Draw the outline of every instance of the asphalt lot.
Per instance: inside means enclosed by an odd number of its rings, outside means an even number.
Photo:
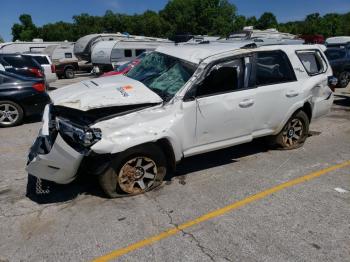
[[[174,177],[168,179],[159,189],[140,196],[112,200],[105,198],[94,181],[68,187],[72,195],[49,204],[38,204],[25,197],[27,175],[24,170],[27,152],[42,125],[34,120],[19,127],[0,129],[0,261],[89,261],[138,242],[149,238],[208,213],[269,189],[286,182],[346,161],[350,160],[350,88],[337,90],[335,103],[330,114],[310,125],[311,135],[302,148],[290,151],[273,150],[259,142],[255,142],[186,159],[180,165]],[[350,261],[350,166],[348,165],[307,181],[283,189],[204,221],[139,248],[135,248],[123,256],[113,256],[116,261]],[[57,88],[72,82],[88,78],[84,76],[73,80],[61,80],[50,86]]]

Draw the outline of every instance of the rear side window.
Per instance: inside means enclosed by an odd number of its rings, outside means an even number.
[[[128,49],[125,49],[124,52],[124,56],[127,57],[132,57],[132,50]]]
[[[47,58],[48,57],[42,56],[33,56],[34,59],[41,65],[49,65],[50,63]]]
[[[261,52],[257,53],[256,76],[256,86],[270,85],[288,82],[295,81],[296,79],[293,69],[287,56],[284,52],[280,51],[269,51],[265,52]]]
[[[31,59],[33,58],[22,56],[10,56],[2,58],[7,62],[7,63],[16,68],[20,68],[31,67],[37,68],[39,66]]]
[[[72,56],[73,58],[72,53],[65,53],[65,58],[72,58]]]
[[[320,74],[326,71],[326,64],[319,51],[315,50],[310,50],[312,51],[299,51],[297,52],[297,56],[298,56],[305,69],[309,75],[315,75]]]

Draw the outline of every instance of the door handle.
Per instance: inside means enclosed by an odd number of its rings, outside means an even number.
[[[254,104],[254,100],[252,99],[247,99],[243,100],[243,101],[239,103],[239,106],[242,108],[246,108],[252,106]]]
[[[299,93],[293,90],[286,93],[287,98],[288,97],[291,98],[291,97],[295,97],[299,95]]]

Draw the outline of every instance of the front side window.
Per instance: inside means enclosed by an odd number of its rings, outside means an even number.
[[[257,53],[256,72],[256,86],[270,85],[288,82],[295,81],[296,79],[293,69],[287,56],[284,52],[280,51],[268,51],[262,52]]]
[[[126,75],[131,78],[137,80],[141,82],[149,88],[156,93],[165,101],[169,101],[184,85],[190,78],[196,70],[196,66],[193,64],[171,56],[157,52],[153,52],[145,57],[141,62],[130,70]]]
[[[197,97],[206,96],[224,93],[230,92],[237,91],[244,88],[244,59],[236,59],[229,62],[221,63],[213,66],[210,70],[203,82],[197,86],[196,95]]]
[[[326,65],[319,51],[315,50],[316,51],[310,50],[312,51],[299,51],[297,52],[297,56],[298,56],[305,69],[309,75],[315,75],[323,73],[326,69]]]

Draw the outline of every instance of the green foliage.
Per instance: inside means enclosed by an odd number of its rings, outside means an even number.
[[[273,28],[277,28],[278,23],[275,15],[269,12],[266,12],[261,15],[261,17],[257,20],[256,27],[258,29],[264,29]]]
[[[228,0],[169,0],[163,10],[156,12],[148,10],[141,14],[128,15],[107,10],[103,16],[92,16],[85,13],[74,16],[72,23],[60,22],[46,24],[41,27],[36,27],[32,20],[31,16],[27,14],[22,14],[19,18],[20,23],[15,23],[12,28],[13,40],[31,41],[34,38],[42,38],[46,41],[75,41],[82,36],[93,33],[104,33],[127,32],[131,34],[159,37],[169,37],[175,34],[182,34],[189,33],[194,34],[228,36],[231,32],[242,30],[244,26],[253,26],[258,29],[277,28],[282,32],[288,32],[294,34],[321,34],[326,37],[338,35],[350,35],[350,12],[345,14],[338,14],[332,13],[322,16],[317,13],[311,14],[306,17],[304,21],[299,21],[283,23],[278,23],[275,15],[269,12],[263,13],[258,19],[254,16],[248,18],[240,15],[236,15],[236,7]]]
[[[37,38],[38,34],[38,29],[33,22],[31,16],[27,14],[23,14],[19,16],[20,24],[17,23],[13,25],[12,30],[13,40],[31,41],[33,38]]]
[[[1,36],[0,34],[0,43],[3,43],[4,41],[4,40]]]

